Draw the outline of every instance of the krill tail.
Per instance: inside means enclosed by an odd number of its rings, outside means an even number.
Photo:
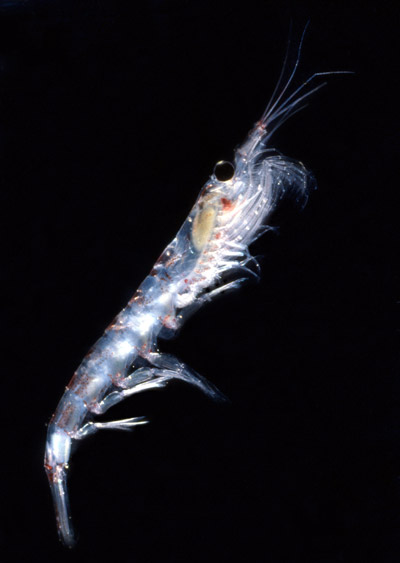
[[[69,502],[67,486],[67,467],[63,464],[59,464],[52,468],[46,468],[47,475],[49,480],[54,506],[56,517],[58,533],[61,541],[66,547],[72,548],[75,544],[75,537],[72,525],[69,506]]]

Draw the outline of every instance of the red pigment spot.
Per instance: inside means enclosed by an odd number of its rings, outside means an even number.
[[[209,185],[207,185],[203,187],[199,195],[199,199],[200,198],[206,193],[208,186]]]
[[[108,374],[109,377],[112,382],[115,386],[119,386],[118,385],[122,378],[121,372],[117,372],[115,375],[111,374]]]
[[[130,305],[135,302],[139,305],[143,304],[145,301],[145,300],[144,296],[140,294],[138,295],[135,294],[131,299],[129,302],[129,306]]]
[[[263,120],[259,120],[256,124],[256,128],[262,130],[263,132],[266,128],[266,125],[264,121]]]
[[[175,318],[171,315],[167,315],[163,318],[162,322],[165,327],[171,329],[175,329],[176,327],[176,322]]]
[[[188,283],[188,279],[184,279],[184,283]]]
[[[215,236],[216,239],[219,239],[221,237],[221,233],[217,233]]]
[[[232,201],[225,198],[221,198],[221,200],[220,200],[223,206],[224,211],[226,211],[230,210],[233,206],[233,205]]]

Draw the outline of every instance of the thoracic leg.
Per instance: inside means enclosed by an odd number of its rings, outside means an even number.
[[[110,408],[131,395],[144,391],[164,387],[173,379],[179,379],[196,386],[214,399],[219,400],[226,400],[226,398],[217,388],[178,359],[168,354],[153,353],[147,358],[154,367],[150,368],[140,368],[119,382],[121,389],[114,391],[107,395],[99,402],[90,406],[90,411],[95,414],[103,414]],[[80,439],[92,434],[101,429],[110,429],[131,430],[134,426],[148,423],[144,416],[108,422],[88,422],[74,435],[74,439]]]
[[[171,377],[164,374],[158,369],[149,368],[140,368],[119,382],[120,389],[113,391],[104,397],[101,401],[90,406],[90,411],[96,414],[103,414],[110,408],[133,394],[152,389],[165,387]]]
[[[165,374],[164,377],[168,377],[170,379],[180,379],[198,387],[204,392],[215,400],[221,400],[226,401],[227,399],[225,395],[203,377],[172,355],[159,353],[151,353],[148,358],[153,365],[159,368],[159,373]]]
[[[123,419],[114,421],[104,422],[93,422],[91,421],[87,423],[79,430],[74,434],[73,438],[77,440],[81,439],[95,433],[100,429],[123,430],[132,430],[136,426],[146,424],[148,423],[148,420],[143,417],[135,417],[133,418]]]
[[[213,385],[182,362],[170,354],[152,353],[147,358],[153,367],[149,368],[140,368],[127,377],[121,380],[119,384],[121,389],[112,392],[101,401],[90,408],[91,412],[98,414],[102,414],[114,405],[132,395],[145,391],[165,387],[172,379],[179,379],[198,387],[204,392],[215,399],[226,400],[226,397]]]
[[[199,298],[203,301],[210,301],[216,296],[223,293],[234,290],[241,286],[242,283],[246,282],[249,278],[244,277],[237,279],[220,286],[205,294]]]

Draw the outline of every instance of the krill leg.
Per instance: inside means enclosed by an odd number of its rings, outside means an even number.
[[[103,422],[89,422],[84,425],[81,429],[74,434],[73,438],[77,440],[82,439],[97,432],[97,431],[102,429],[121,430],[129,430],[133,429],[137,425],[147,424],[148,420],[143,417],[133,417],[135,418],[123,419],[115,421]]]
[[[193,370],[175,357],[169,354],[158,353],[150,353],[148,359],[153,365],[160,368],[160,371],[168,376],[170,374],[169,378],[173,378],[180,379],[198,387],[208,395],[217,400],[227,401],[227,397],[205,378]]]
[[[93,413],[98,414],[104,414],[109,408],[122,401],[126,398],[136,393],[152,389],[164,387],[172,376],[168,374],[164,374],[161,370],[157,369],[144,368],[140,368],[119,382],[121,389],[113,391],[107,395],[99,402],[91,405],[89,410]]]

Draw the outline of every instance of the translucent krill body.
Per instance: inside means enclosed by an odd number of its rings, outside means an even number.
[[[299,55],[286,83],[282,85],[282,74],[269,105],[242,145],[237,148],[233,164],[220,162],[202,189],[191,211],[176,236],[167,247],[125,308],[119,314],[84,359],[69,383],[48,426],[45,466],[52,492],[60,538],[68,546],[73,545],[74,539],[69,511],[66,478],[72,443],[104,428],[126,430],[147,422],[142,417],[109,422],[96,422],[94,418],[127,397],[145,390],[163,387],[172,379],[179,379],[195,385],[213,398],[222,396],[216,388],[176,358],[159,352],[158,340],[166,331],[173,334],[194,311],[219,293],[239,287],[254,271],[255,261],[250,254],[249,245],[270,227],[267,221],[280,199],[289,193],[302,203],[306,201],[310,183],[310,175],[302,164],[277,154],[269,145],[270,137],[282,123],[301,108],[303,100],[323,85],[307,90],[306,87],[314,77],[324,73],[315,74],[292,93],[287,93],[300,59]]]

